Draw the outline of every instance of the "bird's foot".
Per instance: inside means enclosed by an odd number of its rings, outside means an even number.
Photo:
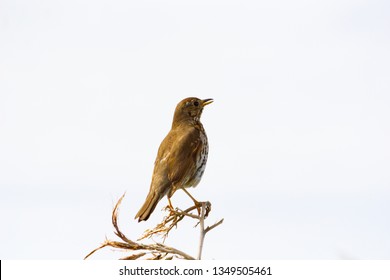
[[[211,203],[208,201],[202,203],[206,204],[205,205],[205,218],[206,218],[211,210]]]
[[[203,203],[201,202],[199,202],[195,200],[193,201],[198,213],[198,216],[201,216],[201,211]]]
[[[170,212],[174,212],[175,210],[173,206],[172,205],[170,198],[168,196],[168,203],[167,207]]]
[[[206,218],[211,210],[211,203],[208,201],[203,202],[199,202],[195,200],[194,199],[194,203],[198,213],[199,217],[200,217],[202,213],[202,209],[203,207],[205,208],[204,217]]]
[[[171,216],[175,214],[177,212],[175,208],[169,203],[165,208],[165,210],[169,211],[169,216]]]

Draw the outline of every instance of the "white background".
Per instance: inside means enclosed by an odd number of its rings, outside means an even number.
[[[0,0],[0,259],[81,259],[107,237],[114,238],[111,225],[111,210],[117,199],[126,192],[119,219],[128,237],[135,239],[145,230],[161,220],[166,199],[161,201],[149,221],[138,224],[133,218],[146,197],[159,143],[169,130],[174,109],[179,100],[189,96],[216,99],[204,111],[202,119],[210,141],[209,161],[202,182],[191,192],[198,200],[211,200],[213,207],[207,224],[225,217],[225,223],[205,236],[204,259],[390,259],[390,145],[390,5],[388,1],[303,1],[101,1],[47,1]],[[169,236],[167,244],[196,256],[198,232],[192,221],[182,225]],[[181,191],[173,197],[173,204],[184,209],[192,203]],[[95,255],[94,259],[115,259],[123,255],[105,249]]]

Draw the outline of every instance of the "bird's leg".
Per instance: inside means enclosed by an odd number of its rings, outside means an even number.
[[[171,202],[170,197],[168,197],[168,206],[171,211],[174,212],[174,209]]]
[[[181,189],[191,198],[195,205],[197,209],[198,213],[199,217],[201,212],[202,203],[199,202],[184,188]]]

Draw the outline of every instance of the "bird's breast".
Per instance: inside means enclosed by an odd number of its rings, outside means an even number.
[[[207,137],[204,131],[202,129],[201,131],[199,140],[201,144],[197,157],[196,156],[195,171],[194,176],[190,179],[193,179],[190,181],[188,185],[192,187],[196,187],[199,183],[204,173],[206,166],[208,155],[208,150],[209,150]]]

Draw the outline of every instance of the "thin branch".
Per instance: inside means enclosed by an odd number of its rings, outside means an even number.
[[[200,231],[200,237],[198,255],[197,259],[199,260],[201,259],[204,242],[205,237],[208,232],[223,223],[223,219],[211,226],[206,227],[205,229],[204,224],[205,217],[207,217],[208,213],[211,209],[211,205],[210,202],[201,202],[202,206],[201,209],[201,213],[199,217]]]
[[[215,225],[209,226],[205,229],[205,233],[206,233],[218,226],[222,224],[224,220],[225,219],[221,219],[221,220],[214,224]]]
[[[137,254],[132,255],[127,257],[121,259],[137,259],[151,253],[152,257],[149,259],[168,259],[177,258],[190,260],[194,260],[193,257],[179,250],[160,243],[152,244],[144,244],[135,242],[126,237],[126,235],[122,233],[118,225],[117,217],[118,218],[119,207],[125,195],[125,193],[118,201],[115,206],[112,215],[112,223],[115,229],[115,234],[124,242],[113,241],[107,239],[103,244],[86,255],[85,260],[97,251],[107,246],[124,250],[139,251],[144,251]]]
[[[200,229],[200,237],[199,246],[198,255],[197,259],[200,260],[201,258],[203,247],[205,235],[206,234],[204,229],[204,225],[205,207],[206,207],[204,202],[202,202],[201,211],[199,219]]]
[[[99,250],[106,247],[111,247],[126,251],[136,251],[137,253],[121,258],[121,259],[128,260],[144,259],[157,260],[166,259],[164,260],[179,259],[194,260],[195,258],[178,249],[166,245],[162,243],[146,244],[133,241],[126,236],[120,229],[118,223],[119,207],[125,195],[124,193],[118,201],[115,206],[112,213],[112,222],[115,235],[119,237],[121,241],[117,241],[106,239],[103,244],[89,253],[84,259],[86,259]],[[173,211],[168,207],[169,213],[155,228],[146,230],[142,236],[137,241],[147,238],[151,238],[155,236],[162,236],[164,242],[172,228],[177,227],[179,222],[185,217],[190,217],[199,221],[195,226],[200,225],[201,234],[200,239],[199,250],[197,259],[201,259],[201,257],[205,235],[211,230],[222,223],[223,219],[211,226],[205,227],[204,221],[211,210],[211,206],[210,202],[199,202],[202,205],[200,214],[197,215],[192,212],[198,209],[196,205],[190,207],[183,211],[177,208]]]

